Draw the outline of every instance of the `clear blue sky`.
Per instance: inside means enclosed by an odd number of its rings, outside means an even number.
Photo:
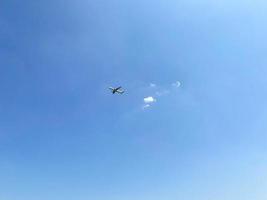
[[[40,1],[2,0],[0,4],[0,186],[0,199],[9,200],[161,200],[267,200],[267,145],[267,60],[266,56],[267,46],[266,10],[267,3],[259,0],[247,1],[235,0],[111,0],[107,1],[99,0],[52,0]],[[123,95],[111,95],[107,87],[122,85],[128,91]],[[152,97],[157,100],[145,108],[144,97]],[[172,86],[177,80],[182,84],[179,88]]]

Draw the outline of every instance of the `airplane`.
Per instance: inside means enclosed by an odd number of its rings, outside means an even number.
[[[119,93],[117,94],[122,94],[126,91],[123,90],[121,86],[116,88],[110,87],[109,88],[112,92],[112,94]]]

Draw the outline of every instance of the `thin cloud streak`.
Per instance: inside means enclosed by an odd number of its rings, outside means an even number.
[[[151,88],[155,88],[157,85],[153,83],[149,83],[151,84],[149,85]]]
[[[181,86],[181,82],[179,81],[174,82],[176,83],[172,83],[172,86],[178,88]]]
[[[149,108],[150,106],[151,105],[147,104],[142,107],[143,109],[144,110]]]

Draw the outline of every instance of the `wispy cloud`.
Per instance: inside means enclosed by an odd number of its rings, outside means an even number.
[[[161,96],[169,94],[171,92],[168,90],[164,90],[160,91],[157,91],[156,94],[157,96]]]
[[[148,85],[152,88],[155,88],[156,86],[156,84],[152,83],[151,83]]]
[[[181,86],[181,82],[179,81],[175,81],[177,82],[172,83],[172,86],[178,88]]]
[[[145,109],[149,108],[151,106],[149,104],[145,104],[145,106],[144,104],[142,108]]]

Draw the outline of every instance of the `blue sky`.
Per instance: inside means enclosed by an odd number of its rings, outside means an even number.
[[[108,199],[113,200],[175,200],[179,199],[188,200],[261,200],[266,199],[267,177],[266,141],[267,137],[267,99],[266,58],[267,42],[266,13],[267,3],[259,0],[254,1],[166,0],[128,0],[93,1],[79,0],[59,0],[35,1],[3,0],[0,9],[0,199],[11,200],[64,200],[103,200]],[[125,95],[111,95],[108,86],[122,85],[126,90]],[[145,97],[152,97],[156,101],[145,104]],[[182,84],[178,87],[172,85],[178,81]]]

